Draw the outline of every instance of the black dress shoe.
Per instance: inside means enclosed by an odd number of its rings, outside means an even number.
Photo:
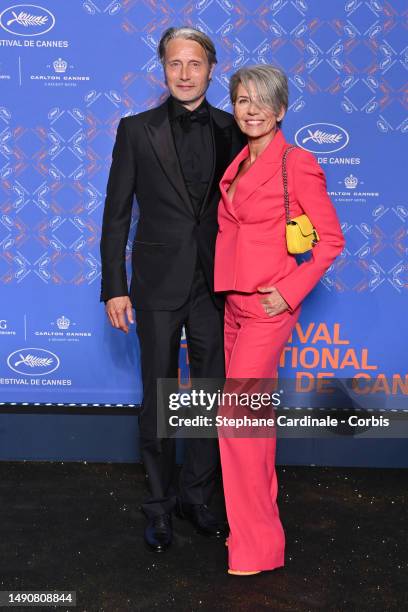
[[[190,504],[179,502],[177,506],[177,514],[180,518],[189,520],[198,532],[204,535],[218,538],[225,537],[228,531],[226,523],[220,521],[213,515],[205,504]]]
[[[146,544],[155,552],[163,552],[172,544],[172,531],[171,516],[168,514],[163,514],[149,519],[144,534]]]

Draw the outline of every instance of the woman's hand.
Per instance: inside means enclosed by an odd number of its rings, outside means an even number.
[[[256,291],[266,295],[260,301],[267,315],[271,317],[275,316],[289,309],[289,306],[275,287],[271,286],[272,287],[258,287]]]

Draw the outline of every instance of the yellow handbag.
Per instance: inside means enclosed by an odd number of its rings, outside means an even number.
[[[288,252],[292,254],[299,254],[304,253],[312,249],[319,240],[318,234],[312,223],[306,214],[300,215],[292,219],[290,218],[287,174],[286,161],[289,152],[297,147],[291,146],[285,150],[282,161],[282,172],[284,192],[284,199],[286,219],[286,240]]]

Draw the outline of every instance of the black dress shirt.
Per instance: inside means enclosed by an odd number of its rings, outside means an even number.
[[[169,101],[169,116],[178,158],[187,189],[195,211],[198,215],[208,187],[213,167],[213,148],[210,118],[207,102],[205,98],[197,109],[191,112],[175,99],[170,96]]]

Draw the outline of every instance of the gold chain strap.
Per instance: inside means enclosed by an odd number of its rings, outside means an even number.
[[[288,147],[287,147],[284,153],[282,161],[282,174],[284,193],[284,199],[286,219],[286,225],[291,223],[289,207],[288,179],[287,174],[287,168],[286,163],[289,152],[298,147],[293,145]]]

